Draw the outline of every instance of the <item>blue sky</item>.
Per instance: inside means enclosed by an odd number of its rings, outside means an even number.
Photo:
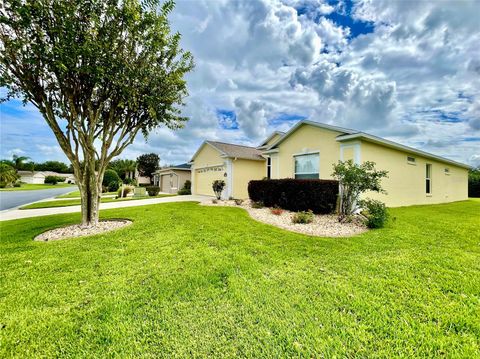
[[[473,165],[480,164],[480,31],[477,16],[480,11],[480,1],[409,2],[403,1],[343,1],[303,0],[189,1],[179,0],[171,18],[172,26],[182,34],[182,46],[193,53],[197,67],[188,77],[190,95],[183,113],[191,119],[185,128],[175,132],[162,128],[155,130],[147,142],[140,136],[121,156],[125,158],[134,158],[144,152],[157,152],[164,164],[186,162],[204,139],[208,139],[256,145],[275,130],[286,130],[300,120],[307,119],[361,130]],[[49,159],[66,160],[48,127],[32,105],[23,106],[19,100],[1,104],[0,119],[0,156],[4,158],[16,154],[28,155],[37,162]]]

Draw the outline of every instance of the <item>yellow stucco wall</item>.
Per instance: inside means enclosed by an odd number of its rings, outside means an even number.
[[[248,184],[250,180],[258,180],[263,179],[266,175],[266,161],[256,161],[250,160],[238,159],[233,161],[233,191],[232,196],[235,198],[244,199],[248,198]]]
[[[294,178],[294,155],[303,153],[316,152],[320,152],[319,159],[320,163],[319,168],[319,172],[320,179],[331,179],[331,174],[333,171],[333,164],[338,162],[340,158],[340,144],[335,139],[341,133],[334,131],[328,130],[305,124],[300,127],[293,133],[279,144],[278,160],[273,161],[272,168],[272,178]]]
[[[392,207],[419,204],[430,204],[463,200],[467,199],[468,195],[468,170],[464,168],[445,163],[435,160],[428,159],[415,154],[410,154],[395,149],[391,149],[381,145],[362,141],[361,146],[361,162],[368,161],[375,161],[377,169],[383,169],[389,171],[389,178],[382,180],[382,185],[389,194],[368,193],[363,196],[383,201],[388,206]],[[426,195],[426,164],[432,164],[432,191],[431,195]],[[416,157],[415,165],[407,163],[407,156]],[[449,168],[450,174],[445,174],[445,168]]]
[[[200,194],[213,196],[214,194],[212,188],[212,182],[217,179],[224,179],[223,175],[226,169],[225,163],[225,159],[220,156],[220,152],[213,148],[212,146],[205,144],[194,158],[192,172],[192,194]],[[208,168],[204,169],[209,166],[216,166]],[[221,171],[216,170],[221,168]]]

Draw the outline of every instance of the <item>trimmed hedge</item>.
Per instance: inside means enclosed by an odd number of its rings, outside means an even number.
[[[324,214],[333,213],[336,208],[339,185],[338,181],[333,180],[297,179],[279,179],[277,180],[258,180],[250,181],[248,187],[248,191],[250,199],[255,202],[262,202],[267,207],[279,207],[288,210],[297,212],[310,210],[318,214]]]

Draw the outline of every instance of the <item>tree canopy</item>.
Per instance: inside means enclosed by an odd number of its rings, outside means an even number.
[[[168,16],[174,8],[174,1],[139,0],[113,1],[109,0],[73,1],[41,0],[5,0],[0,10],[0,85],[8,91],[5,99],[17,97],[36,106],[54,134],[61,148],[72,164],[82,198],[82,217],[84,225],[97,224],[102,179],[109,162],[133,142],[139,131],[145,136],[154,128],[161,125],[174,129],[181,128],[187,119],[181,115],[181,107],[188,92],[184,75],[194,67],[191,54],[180,48],[180,33],[171,33]]]
[[[140,155],[137,159],[137,168],[141,176],[152,177],[154,172],[158,169],[160,168],[160,158],[157,154],[153,153],[148,153],[150,154],[144,154]]]

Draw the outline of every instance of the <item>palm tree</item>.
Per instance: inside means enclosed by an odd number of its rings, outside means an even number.
[[[3,163],[0,163],[0,187],[3,187],[8,186],[15,182],[18,178],[18,176],[15,169],[7,164]]]
[[[13,157],[13,161],[15,170],[20,170],[24,168],[24,162],[30,159],[29,157],[25,156],[19,156],[14,154],[12,157]]]
[[[115,170],[122,179],[125,179],[128,173],[135,173],[136,167],[136,161],[132,160],[124,159],[116,159],[118,160],[111,161],[109,165],[109,168]]]

